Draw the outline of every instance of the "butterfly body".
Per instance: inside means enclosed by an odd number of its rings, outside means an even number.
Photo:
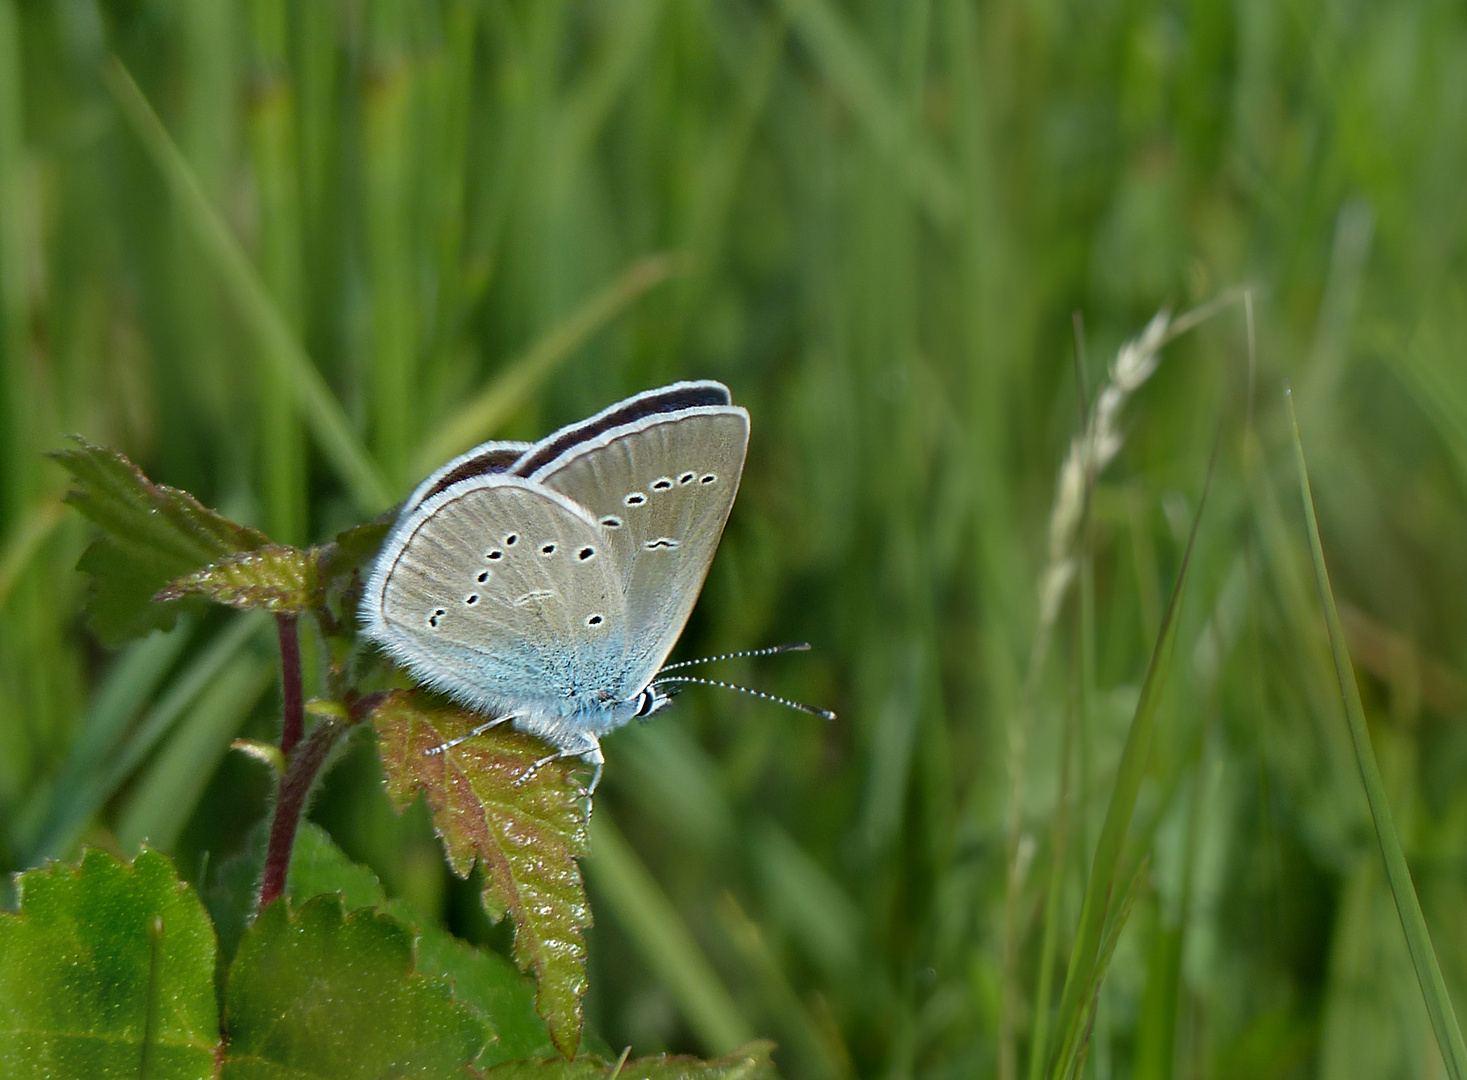
[[[747,445],[748,415],[718,382],[686,382],[640,394],[533,444],[487,443],[442,466],[409,497],[372,570],[360,609],[365,633],[422,682],[487,716],[486,727],[505,721],[552,744],[559,756],[578,755],[601,767],[600,736],[666,705],[670,697],[650,685],[689,618],[736,495]]]

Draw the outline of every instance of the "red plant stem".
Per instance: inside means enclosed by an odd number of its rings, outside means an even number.
[[[312,784],[336,742],[352,725],[335,719],[322,718],[292,754],[281,778],[271,826],[262,879],[259,910],[263,910],[284,891],[293,844]]]
[[[280,748],[283,756],[288,759],[304,734],[302,674],[298,629],[298,616],[294,613],[278,613],[276,617],[282,666],[283,721]]]

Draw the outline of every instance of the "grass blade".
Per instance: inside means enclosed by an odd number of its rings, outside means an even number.
[[[18,527],[24,512],[34,500],[36,481],[36,392],[28,353],[27,312],[27,204],[23,188],[24,144],[20,17],[13,2],[0,3],[0,419],[0,451],[7,463],[0,475],[0,526]]]
[[[364,512],[377,513],[392,502],[386,482],[351,427],[343,409],[312,362],[236,238],[208,198],[189,165],[127,69],[113,57],[104,67],[105,77],[117,103],[162,174],[202,247],[208,254],[245,319],[258,336],[262,358],[277,369],[281,382],[290,386],[301,413],[325,455]]]
[[[21,518],[0,550],[0,609],[4,608],[14,586],[33,558],[41,549],[64,515],[65,507],[60,497],[51,496],[35,505]]]
[[[1179,609],[1216,462],[1219,441],[1215,443],[1202,494],[1137,705],[1118,764],[1115,782],[1095,851],[1055,1027],[1061,1035],[1060,1049],[1050,1070],[1050,1077],[1065,1077],[1083,1045],[1085,1002],[1090,1000],[1104,972],[1100,956],[1104,942],[1111,899],[1117,882],[1123,846],[1136,804],[1177,633]]]
[[[92,814],[120,789],[175,724],[221,677],[224,670],[253,637],[272,624],[263,612],[250,612],[233,620],[201,653],[183,668],[130,732],[83,781],[64,793],[65,803],[57,803],[27,857],[27,865],[62,856],[74,847]]]
[[[414,475],[424,475],[446,460],[492,436],[500,423],[526,400],[544,380],[594,334],[638,298],[682,268],[678,257],[664,252],[637,260],[569,317],[550,330],[520,356],[508,363],[474,399],[441,425],[421,449],[416,459]]]
[[[394,490],[408,483],[408,457],[414,440],[417,399],[413,389],[421,374],[417,344],[419,326],[413,278],[416,254],[412,234],[412,158],[424,149],[415,137],[412,113],[417,95],[418,66],[408,47],[409,20],[404,7],[395,17],[386,15],[389,6],[369,21],[367,60],[375,73],[363,97],[363,160],[366,278],[371,316],[370,373],[367,380],[372,447]]]
[[[1432,1027],[1448,1074],[1454,1080],[1467,1080],[1467,1051],[1410,874],[1410,870],[1394,824],[1370,738],[1362,704],[1325,561],[1293,398],[1288,392],[1288,404],[1302,499],[1305,511],[1313,563],[1350,735],[1391,889]]]
[[[294,97],[286,55],[289,38],[287,11],[283,0],[254,0],[250,7],[252,50],[258,73],[249,109],[250,149],[259,202],[258,265],[279,310],[298,334],[303,322],[302,250],[299,178]],[[308,538],[305,442],[285,365],[266,365],[259,373],[257,404],[261,484],[267,530],[278,543],[301,544]]]
[[[602,809],[592,817],[589,869],[593,883],[660,981],[665,984],[694,1031],[710,1053],[723,1054],[752,1039],[752,1030],[675,907]]]
[[[1058,796],[1050,833],[1051,864],[1045,899],[1038,976],[1033,1009],[1033,1019],[1026,1074],[1029,1080],[1040,1080],[1047,1055],[1054,963],[1058,940],[1059,916],[1065,884],[1065,870],[1070,838],[1070,768],[1073,734],[1080,720],[1078,713],[1079,695],[1077,691],[1065,722],[1059,756]],[[1078,662],[1072,668],[1072,679],[1079,682]]]
[[[79,801],[92,808],[101,800],[87,800],[84,795],[116,751],[127,726],[162,681],[192,636],[193,626],[186,619],[171,631],[154,634],[127,645],[95,692],[54,782],[40,796],[33,796],[9,832],[13,850],[22,855],[28,865],[47,857],[70,853],[48,847],[63,822],[73,819]]]
[[[863,125],[876,148],[886,158],[938,226],[951,226],[959,216],[963,195],[949,167],[910,120],[897,95],[885,83],[878,68],[862,41],[827,0],[784,0],[780,6],[819,63],[828,81]]]
[[[116,831],[121,846],[130,851],[145,841],[165,850],[173,847],[235,735],[275,677],[271,665],[249,652],[235,657],[213,680],[139,781],[120,813]]]

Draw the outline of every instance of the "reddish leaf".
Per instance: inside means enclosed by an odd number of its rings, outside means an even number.
[[[176,579],[154,596],[156,601],[168,601],[196,595],[240,609],[262,607],[272,612],[303,612],[318,605],[321,591],[317,553],[286,546],[270,545],[223,559]]]
[[[508,912],[516,927],[514,953],[522,968],[534,971],[537,981],[536,1006],[549,1028],[556,1047],[569,1058],[577,1052],[582,1022],[581,998],[586,988],[584,929],[592,921],[576,857],[586,855],[588,799],[564,761],[550,762],[519,787],[514,784],[535,761],[551,752],[545,743],[503,725],[441,753],[428,753],[483,722],[482,717],[418,691],[393,691],[372,712],[390,796],[400,810],[423,792],[456,873],[466,876],[477,859],[485,869],[485,904],[496,915]]]

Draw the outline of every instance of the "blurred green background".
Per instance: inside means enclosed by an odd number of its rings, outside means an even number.
[[[784,1074],[822,1079],[1026,1075],[1041,980],[1044,901],[1057,888],[1058,985],[1114,768],[1219,430],[1222,447],[1132,839],[1150,868],[1098,1003],[1087,1077],[1443,1076],[1372,833],[1318,613],[1282,412],[1284,379],[1294,383],[1333,572],[1389,793],[1450,987],[1467,1002],[1467,259],[1467,11],[1449,2],[1054,0],[432,0],[0,0],[0,870],[151,840],[199,882],[242,848],[268,802],[266,770],[227,748],[237,734],[271,738],[279,708],[269,623],[216,612],[114,651],[86,629],[77,559],[91,534],[59,501],[65,478],[42,454],[76,431],[284,542],[317,542],[384,509],[443,459],[485,437],[534,438],[630,393],[681,377],[721,378],[754,419],[740,500],[678,657],[807,638],[813,654],[726,665],[727,677],[838,710],[831,724],[731,694],[690,689],[671,711],[609,739],[593,857],[590,1022],[610,1046],[715,1054],[754,1034],[775,1037]],[[1120,457],[1097,480],[1080,579],[1025,699],[1058,466],[1118,347],[1163,307],[1179,309],[1252,287],[1257,370],[1238,302],[1176,342],[1122,415]],[[312,813],[354,857],[470,939],[505,948],[468,887],[447,877],[426,813],[391,814],[368,739],[359,739],[326,780]],[[1068,845],[1053,858],[1062,748],[1069,750]],[[1008,732],[1025,734],[1013,831]],[[1023,871],[1004,910],[1009,841]]]

